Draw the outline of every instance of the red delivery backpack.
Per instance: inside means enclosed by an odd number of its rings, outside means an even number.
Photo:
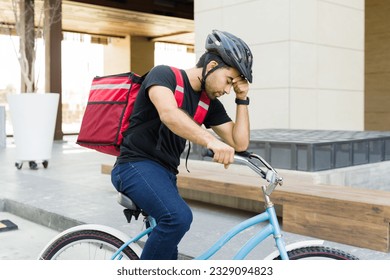
[[[100,77],[95,77],[92,82],[87,105],[82,121],[80,131],[76,143],[84,147],[96,150],[100,152],[116,156],[119,156],[119,148],[123,139],[123,134],[128,128],[130,124],[130,118],[134,105],[135,101],[144,78],[132,72],[120,74]],[[193,119],[201,126],[206,116],[209,107],[210,101],[205,92],[202,92],[200,100]],[[177,85],[175,91],[175,98],[179,107],[182,106],[184,98],[184,84],[182,75],[179,69],[171,67],[172,71],[175,73]]]

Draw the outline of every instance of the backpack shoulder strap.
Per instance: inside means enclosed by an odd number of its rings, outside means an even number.
[[[194,120],[199,124],[201,125],[203,123],[208,111],[210,103],[211,102],[207,95],[205,91],[203,90],[194,116]]]
[[[181,72],[178,68],[172,67],[171,68],[175,75],[176,79],[176,86],[174,95],[178,105],[178,107],[182,107],[184,99],[184,83],[183,78]]]
[[[194,120],[200,125],[202,124],[207,114],[209,107],[211,101],[210,100],[207,95],[205,91],[202,91],[200,99],[194,116]],[[182,107],[184,99],[184,85],[183,78],[181,72],[178,68],[172,67],[171,68],[175,75],[177,85],[175,89],[175,98],[179,107]]]

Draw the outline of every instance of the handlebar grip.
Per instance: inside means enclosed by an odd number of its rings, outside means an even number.
[[[203,157],[208,157],[213,158],[214,156],[214,152],[212,150],[204,148],[203,150],[202,148],[201,155]]]
[[[250,152],[246,151],[242,151],[240,152],[235,152],[235,156],[236,155],[246,158],[250,158],[251,154]]]
[[[214,157],[214,152],[212,150],[204,148],[203,150],[202,148],[201,155],[203,157],[212,157],[210,158]],[[243,152],[235,152],[235,155],[240,156],[245,158],[249,158],[251,154],[252,153],[245,151],[241,151]]]

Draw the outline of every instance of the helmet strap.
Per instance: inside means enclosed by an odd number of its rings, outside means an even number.
[[[206,63],[205,64],[203,67],[202,74],[201,85],[201,89],[204,90],[205,90],[205,86],[207,77],[212,73],[218,69],[223,67],[227,65],[223,62],[218,62],[218,64],[207,72],[207,74],[206,75],[206,70],[207,66],[210,61]],[[207,62],[207,59],[206,60]]]

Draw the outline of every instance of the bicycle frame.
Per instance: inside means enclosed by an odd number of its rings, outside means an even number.
[[[246,229],[263,222],[268,222],[268,224],[264,227],[255,235],[250,239],[249,239],[245,245],[243,245],[233,259],[238,260],[244,259],[253,249],[268,237],[273,234],[275,241],[282,260],[287,260],[288,258],[285,245],[277,218],[274,206],[271,202],[267,201],[271,204],[266,205],[266,211],[242,222],[230,230],[224,235],[209,249],[205,253],[194,259],[199,260],[204,260],[208,259],[212,256],[218,251],[230,240],[235,236],[240,233]]]
[[[149,216],[147,218],[149,222],[150,226],[146,229],[133,238],[124,243],[113,255],[111,258],[111,260],[120,259],[122,258],[121,252],[128,246],[131,244],[136,242],[145,236],[151,233],[154,228],[157,224],[154,218],[153,218]]]
[[[246,244],[242,246],[233,259],[238,260],[244,259],[254,248],[271,235],[274,235],[275,242],[282,260],[287,260],[288,258],[284,241],[282,237],[281,231],[273,203],[269,201],[268,197],[265,193],[265,187],[263,187],[264,196],[266,197],[266,211],[242,222],[223,235],[215,244],[202,254],[194,259],[197,260],[206,260],[210,258],[230,241],[234,237],[238,234],[251,227],[263,222],[268,222],[268,224],[262,228],[259,232],[246,242]],[[132,243],[136,242],[151,232],[156,225],[154,218],[148,217],[150,225],[150,227],[146,229],[133,238],[129,240],[124,244],[114,254],[111,259],[121,259],[121,254],[122,250]]]
[[[262,190],[266,209],[263,213],[257,215],[242,222],[223,235],[215,244],[202,254],[194,259],[197,260],[206,260],[213,256],[217,252],[234,237],[245,230],[258,224],[263,222],[267,222],[267,225],[265,226],[242,246],[234,257],[233,260],[238,260],[243,259],[258,245],[271,235],[274,235],[275,242],[282,260],[288,260],[288,256],[275,210],[274,205],[270,200],[269,196],[275,188],[278,185],[282,184],[282,178],[278,177],[276,171],[263,159],[259,156],[253,154],[252,157],[260,161],[267,169],[267,173],[258,166],[249,160],[241,156],[237,155],[235,157],[236,161],[246,164],[248,166],[271,184],[267,186],[262,186]],[[147,217],[150,227],[146,229],[133,238],[124,243],[113,255],[111,259],[122,259],[121,251],[132,243],[136,242],[151,232],[156,225],[155,219],[151,217]]]

